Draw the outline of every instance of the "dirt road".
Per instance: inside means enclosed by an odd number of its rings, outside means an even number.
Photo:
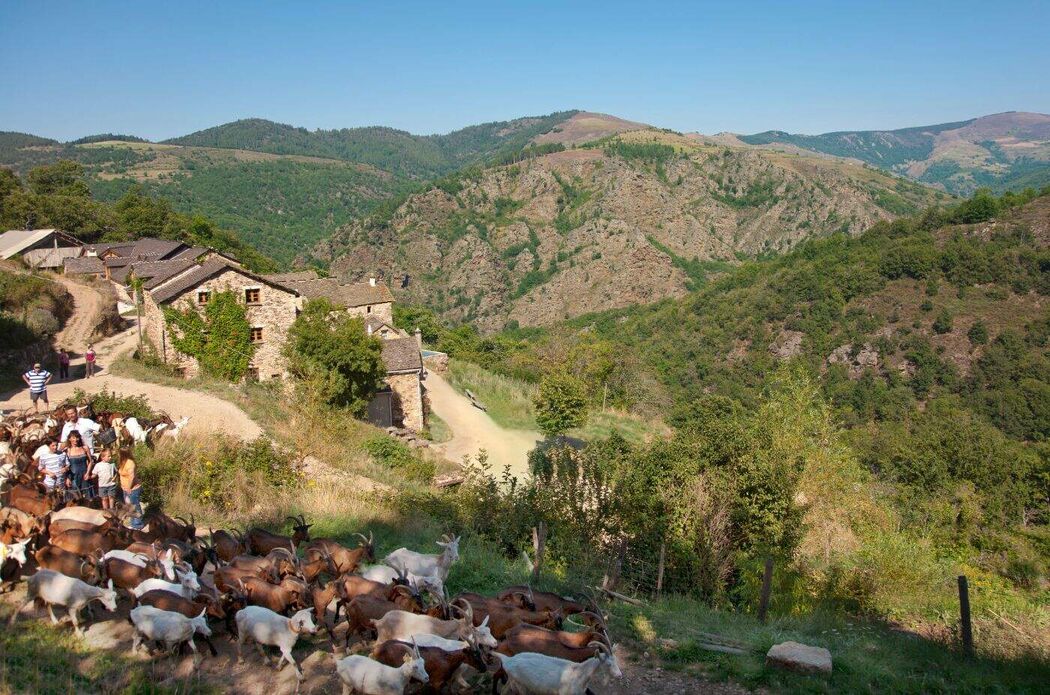
[[[70,320],[56,338],[55,347],[67,347],[78,354],[71,362],[71,380],[60,382],[56,376],[48,388],[48,395],[53,406],[72,395],[75,389],[80,388],[88,392],[96,392],[104,389],[127,395],[145,395],[153,407],[168,413],[174,420],[189,415],[191,420],[185,431],[211,432],[220,431],[244,439],[253,439],[263,433],[262,429],[236,405],[211,395],[179,388],[154,384],[108,374],[108,367],[115,359],[133,350],[138,339],[136,326],[95,344],[98,372],[92,379],[82,379],[84,372],[82,353],[95,326],[95,318],[104,300],[102,295],[88,287],[66,281],[62,283],[73,295],[76,306]],[[0,409],[23,409],[32,407],[27,387],[0,394]]]
[[[426,383],[432,409],[449,427],[454,437],[449,441],[433,447],[442,451],[448,459],[459,463],[466,456],[474,457],[482,448],[487,452],[495,473],[500,473],[505,465],[509,465],[512,473],[522,478],[528,472],[527,455],[543,437],[539,432],[506,429],[495,423],[489,415],[473,406],[467,398],[457,392],[437,373],[428,371]]]

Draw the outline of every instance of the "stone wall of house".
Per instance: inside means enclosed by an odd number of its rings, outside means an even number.
[[[393,401],[394,417],[395,422],[400,421],[402,427],[418,432],[425,426],[424,417],[422,387],[419,374],[415,372],[406,374],[388,374],[385,379],[386,383],[390,386],[394,397]]]
[[[392,303],[390,302],[356,307],[348,307],[347,311],[350,315],[363,317],[374,316],[387,323],[393,326]]]
[[[217,292],[233,291],[241,301],[245,301],[245,289],[259,288],[259,302],[248,305],[247,316],[250,326],[262,328],[262,340],[256,346],[251,365],[257,371],[260,381],[284,377],[287,373],[285,362],[281,352],[287,337],[287,332],[297,316],[297,296],[259,282],[232,269],[227,269],[198,286],[187,291],[168,304],[174,308],[183,309],[190,307],[199,310],[198,296],[201,291]],[[198,371],[197,359],[179,353],[171,347],[162,313],[146,292],[144,330],[150,334],[150,341],[168,363],[184,369],[187,377],[193,377]]]

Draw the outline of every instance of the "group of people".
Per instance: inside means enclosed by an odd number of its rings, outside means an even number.
[[[117,449],[115,462],[114,449],[95,441],[102,427],[93,420],[78,413],[76,408],[69,406],[61,416],[63,422],[60,436],[46,440],[33,454],[37,469],[43,477],[43,484],[49,492],[61,493],[68,499],[89,499],[100,498],[103,509],[114,509],[119,500],[133,508],[134,513],[130,521],[132,528],[141,528],[143,524],[141,502],[142,488],[130,448]],[[11,436],[6,430],[0,433],[0,440],[8,442]]]
[[[50,408],[47,392],[47,387],[51,382],[53,377],[52,373],[42,368],[41,363],[34,363],[32,368],[22,375],[23,380],[29,388],[29,394],[35,411],[39,413],[39,402],[43,402],[46,408]],[[63,348],[58,352],[59,380],[69,379],[70,354]],[[94,376],[96,363],[96,353],[90,344],[85,354],[85,379]]]

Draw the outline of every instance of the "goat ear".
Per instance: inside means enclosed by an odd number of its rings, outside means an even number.
[[[111,591],[115,590],[114,589],[114,583],[112,579],[109,579],[108,584],[108,589]]]

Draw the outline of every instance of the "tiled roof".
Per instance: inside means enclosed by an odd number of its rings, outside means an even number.
[[[112,267],[110,272],[109,279],[120,284],[124,284],[127,282],[133,267],[130,263],[120,266]]]
[[[117,257],[105,258],[103,261],[105,267],[112,268],[123,267],[128,266],[134,262],[134,258],[119,256]]]
[[[303,271],[296,271],[284,273],[270,274],[266,275],[267,278],[279,283],[299,282],[320,279],[315,270],[305,270]]]
[[[233,263],[221,257],[217,257],[208,260],[198,266],[192,271],[173,277],[151,290],[152,297],[158,304],[165,303],[177,297],[187,291],[199,285],[220,272],[227,269],[233,270],[247,277],[293,294],[299,295],[295,289],[274,282],[266,278],[247,271]]]
[[[104,272],[104,266],[102,260],[94,256],[85,256],[78,258],[66,258],[64,265],[65,273],[70,274],[100,274]]]
[[[146,237],[137,240],[130,254],[132,257],[143,260],[163,260],[177,252],[187,249],[187,245],[181,242]]]
[[[363,283],[343,284],[335,278],[324,278],[320,279],[285,283],[297,290],[304,296],[310,298],[327,298],[334,306],[348,308],[394,302],[394,297],[385,284],[379,283],[372,285],[368,282]]]
[[[127,257],[134,247],[134,243],[130,242],[118,242],[114,243],[100,243],[87,247],[89,251],[93,251],[96,255],[100,256],[108,251],[112,251],[119,257]]]
[[[151,289],[158,286],[164,282],[196,265],[194,261],[190,259],[172,260],[146,262],[136,262],[131,267],[131,271],[137,277],[144,280],[143,287],[147,289]]]
[[[209,249],[206,247],[195,246],[178,252],[166,260],[188,260],[195,261],[200,257],[208,253]]]
[[[396,373],[413,371],[422,369],[422,362],[418,345],[413,337],[405,337],[380,341],[382,345],[382,358],[388,373]]]

